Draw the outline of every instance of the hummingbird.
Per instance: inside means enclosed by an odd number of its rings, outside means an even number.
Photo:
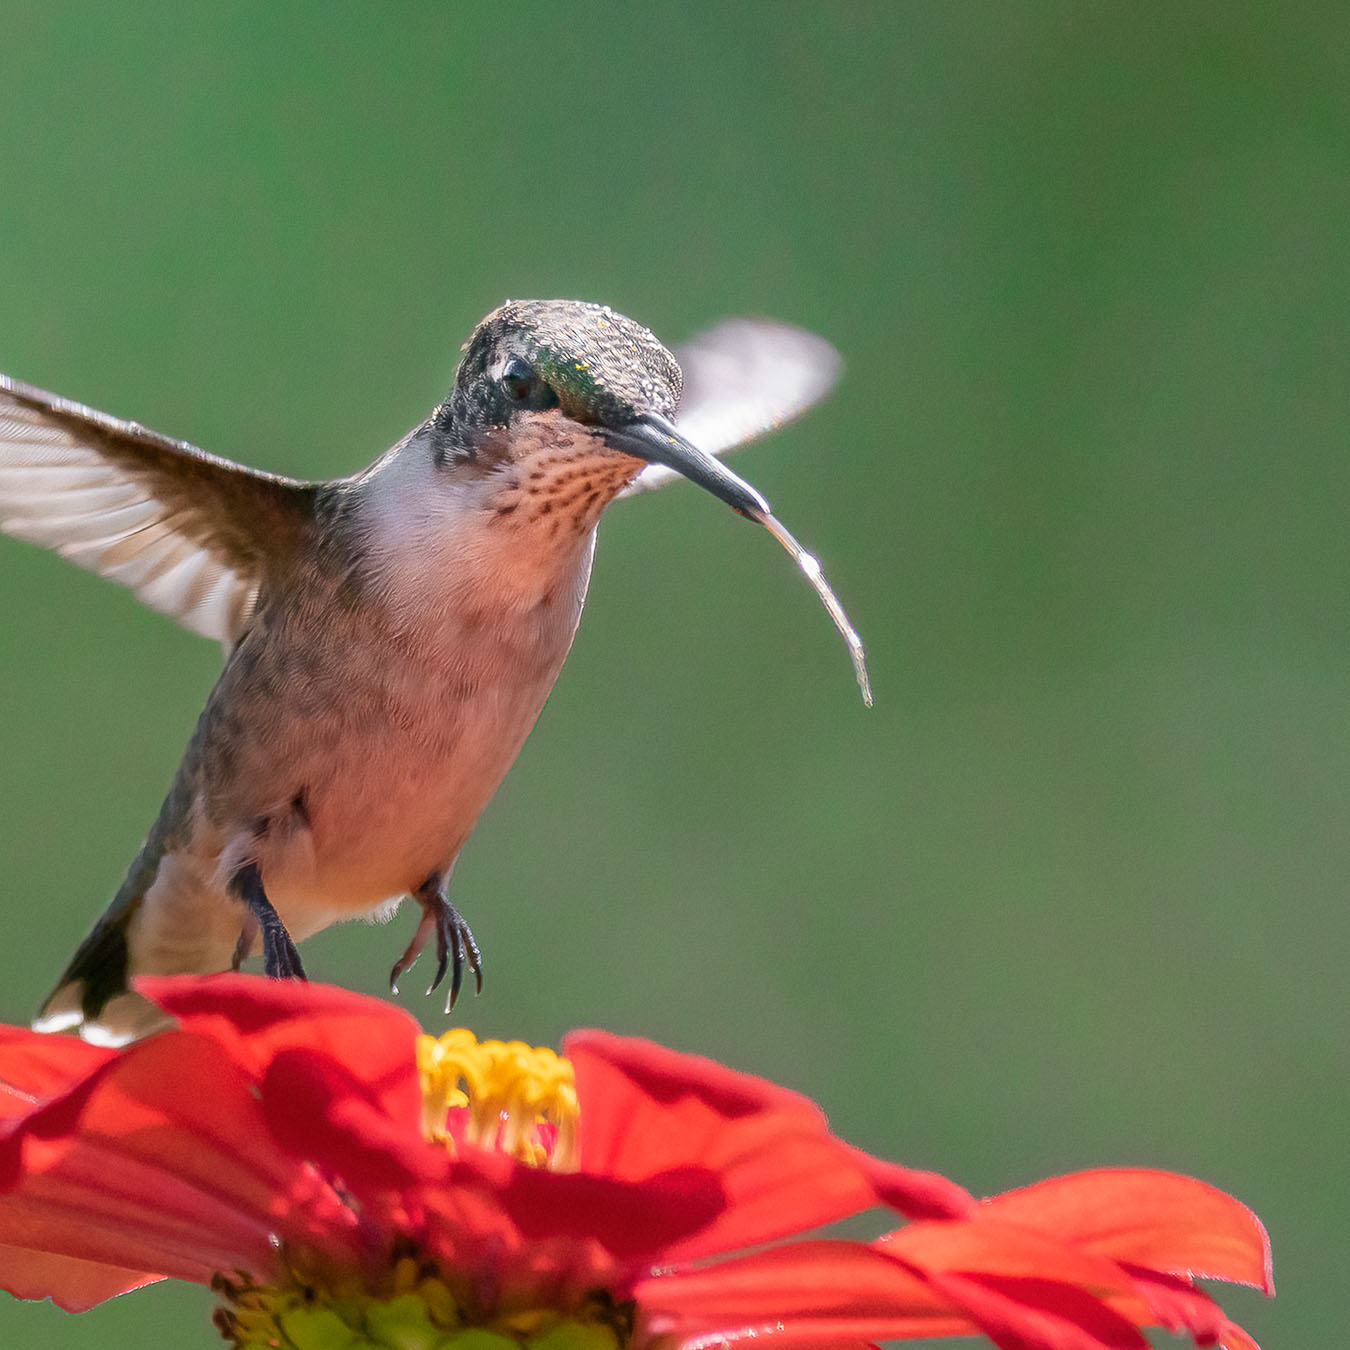
[[[848,641],[865,699],[870,702],[861,645],[814,561],[772,516],[763,497],[714,456],[798,414],[834,383],[839,359],[822,338],[770,321],[728,320],[674,354],[644,327],[600,304],[510,300],[481,320],[464,347],[449,393],[428,417],[360,473],[307,482],[252,469],[0,375],[0,528],[127,586],[144,602],[224,645],[225,659],[158,816],[115,896],[78,948],[33,1021],[39,1031],[75,1030],[94,1043],[119,1045],[160,1028],[164,1016],[130,986],[139,973],[204,973],[235,969],[260,949],[268,976],[305,978],[296,943],[340,919],[387,916],[410,896],[421,909],[414,933],[391,970],[392,987],[434,938],[437,961],[432,991],[451,973],[448,1012],[468,971],[481,991],[482,954],[446,889],[457,855],[532,730],[574,639],[589,581],[598,519],[610,502],[682,475],[769,530],[795,555]]]

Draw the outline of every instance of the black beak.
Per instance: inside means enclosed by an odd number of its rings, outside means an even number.
[[[862,643],[836,596],[825,580],[818,561],[808,554],[771,512],[766,500],[752,487],[711,455],[686,439],[666,417],[649,412],[617,427],[601,427],[601,438],[611,447],[630,456],[669,467],[710,492],[742,515],[764,526],[794,558],[825,606],[847,646],[864,703],[871,707],[872,697]]]
[[[668,419],[656,413],[648,413],[620,426],[602,429],[601,434],[606,443],[616,450],[650,462],[665,465],[707,490],[741,514],[760,522],[769,514],[768,504],[756,490],[712,456],[685,439]]]

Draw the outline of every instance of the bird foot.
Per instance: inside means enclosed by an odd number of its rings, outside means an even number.
[[[265,973],[268,977],[306,979],[305,971],[295,944],[265,892],[257,865],[252,863],[237,872],[230,886],[249,909],[237,946],[233,963],[236,970],[254,935],[248,931],[251,924],[255,933],[260,927],[262,935]]]
[[[239,972],[259,933],[259,923],[251,909],[245,913],[231,963],[231,971]]]
[[[435,976],[427,991],[428,996],[439,987],[449,969],[451,981],[446,1007],[447,1013],[455,1006],[461,990],[465,967],[474,975],[477,994],[483,989],[481,954],[468,925],[453,905],[449,903],[435,882],[424,886],[413,894],[424,909],[411,942],[391,969],[390,984],[392,992],[398,993],[398,978],[415,963],[434,930],[438,962]]]

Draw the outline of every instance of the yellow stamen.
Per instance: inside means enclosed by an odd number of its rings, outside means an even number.
[[[471,1294],[475,1282],[420,1258],[413,1246],[400,1242],[382,1272],[333,1281],[331,1277],[309,1278],[297,1268],[276,1285],[261,1285],[246,1275],[217,1275],[213,1286],[224,1302],[214,1316],[221,1333],[237,1350],[626,1350],[633,1338],[633,1304],[616,1302],[601,1289],[561,1307],[521,1306],[519,1291],[482,1308]],[[550,1050],[519,1042],[479,1041],[467,1030],[455,1029],[438,1038],[419,1036],[415,1049],[423,1094],[423,1129],[426,1137],[453,1150],[458,1142],[498,1150],[530,1165],[565,1171],[576,1169],[578,1107],[572,1063]]]
[[[417,1058],[424,1099],[423,1130],[428,1138],[451,1147],[456,1136],[469,1143],[507,1153],[525,1163],[558,1171],[575,1170],[578,1108],[572,1063],[549,1049],[532,1047],[523,1042],[479,1041],[468,1030],[457,1027],[439,1038],[423,1035],[417,1039]],[[450,1112],[466,1111],[466,1122],[461,1130],[450,1129]]]

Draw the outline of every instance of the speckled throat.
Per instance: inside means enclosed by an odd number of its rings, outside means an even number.
[[[511,528],[528,527],[533,537],[558,542],[566,536],[583,537],[594,529],[606,505],[642,470],[645,461],[610,449],[596,432],[581,431],[557,410],[532,415],[527,426],[517,428],[511,437],[497,441],[500,482],[488,501],[493,524],[509,522]]]

